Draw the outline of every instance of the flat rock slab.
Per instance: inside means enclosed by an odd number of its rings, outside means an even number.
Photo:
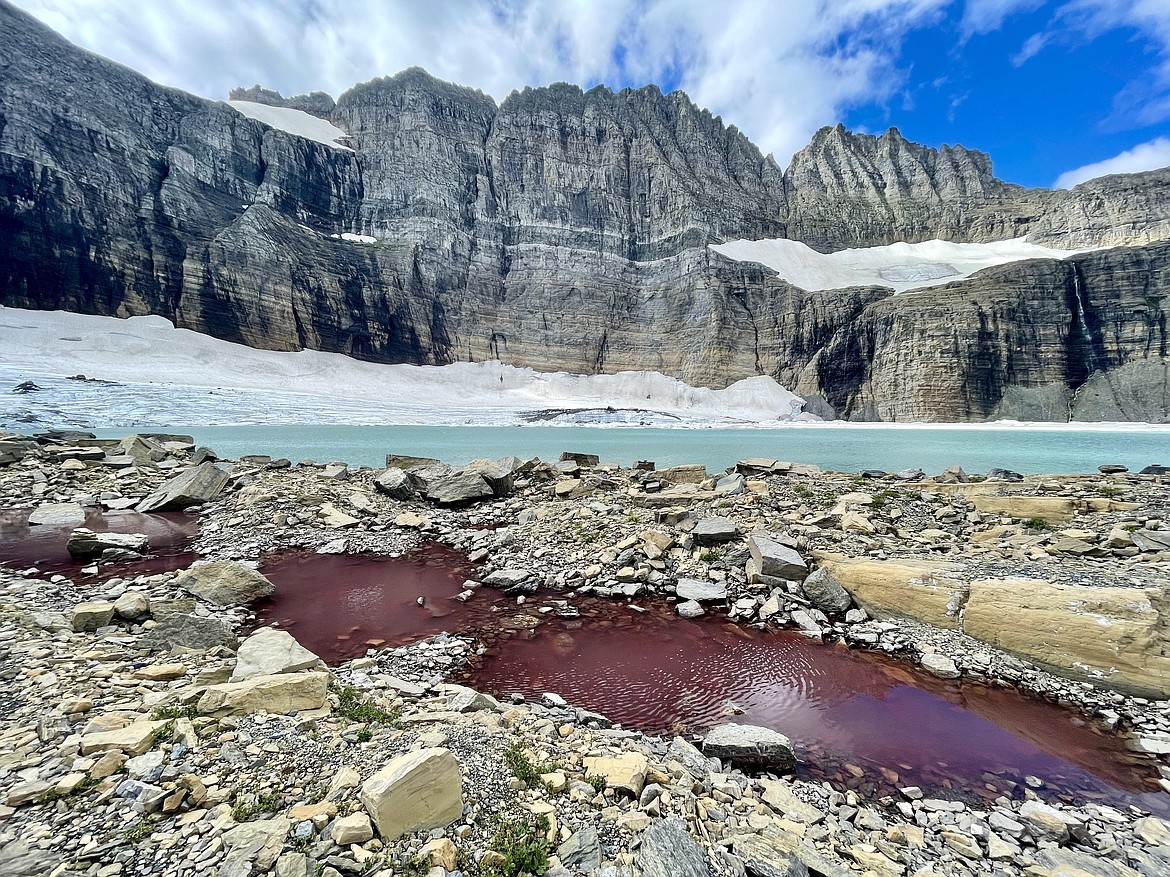
[[[234,650],[237,646],[238,640],[230,625],[220,619],[177,613],[166,617],[139,639],[141,647],[156,651],[167,651],[173,649],[183,649],[191,651],[208,651],[222,646]],[[157,619],[159,614],[157,610],[153,613]]]
[[[702,743],[702,750],[705,755],[718,758],[735,766],[751,769],[773,769],[781,771],[789,771],[795,768],[795,756],[789,738],[778,732],[764,727],[729,723],[717,727],[708,732]]]
[[[79,503],[53,503],[40,506],[29,515],[28,522],[31,525],[60,526],[71,526],[75,527],[85,523],[86,515],[84,508]]]
[[[707,602],[715,602],[727,600],[728,594],[727,588],[725,583],[683,578],[678,580],[676,588],[676,593],[680,600],[684,601]]]
[[[738,527],[733,520],[723,517],[712,517],[699,520],[692,531],[692,536],[696,545],[703,546],[711,546],[723,544],[739,538],[740,534]]]
[[[803,581],[808,575],[808,567],[805,561],[796,550],[765,534],[756,533],[748,536],[748,548],[760,574],[788,580]]]
[[[244,604],[261,597],[270,595],[275,590],[274,584],[258,572],[238,562],[224,560],[197,565],[180,573],[174,582],[177,586],[219,607],[230,607]]]
[[[143,534],[97,533],[86,528],[76,528],[69,536],[66,546],[68,553],[75,559],[86,559],[99,557],[107,550],[117,550],[145,554],[149,549],[149,537]]]
[[[180,510],[214,500],[226,485],[229,479],[228,473],[211,462],[205,462],[165,482],[157,489],[146,497],[137,505],[136,510],[142,512]]]
[[[272,714],[286,714],[299,711],[320,709],[325,706],[330,675],[325,672],[308,671],[267,676],[259,676],[243,681],[210,686],[199,700],[198,709],[201,714],[219,716],[254,713],[262,711]]]

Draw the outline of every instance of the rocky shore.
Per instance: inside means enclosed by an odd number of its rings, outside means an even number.
[[[793,756],[782,735],[731,725],[702,741],[644,735],[548,694],[537,701],[502,701],[452,682],[482,644],[448,634],[327,666],[284,632],[254,627],[248,603],[272,586],[251,564],[273,550],[398,554],[433,540],[461,549],[478,567],[459,598],[474,602],[482,588],[501,588],[532,623],[589,595],[628,605],[668,600],[681,617],[720,612],[747,626],[785,627],[897,656],[940,676],[1007,685],[1074,707],[1150,755],[1151,788],[1170,788],[1170,671],[1166,591],[1170,570],[1170,487],[1165,470],[1024,478],[1013,473],[834,473],[773,460],[744,460],[733,470],[622,468],[576,453],[552,464],[511,458],[461,467],[391,455],[384,471],[255,457],[223,462],[185,436],[132,436],[119,442],[63,433],[0,437],[0,507],[43,527],[66,527],[79,568],[68,574],[0,567],[0,875],[324,875],[379,874],[828,875],[973,874],[1154,877],[1170,870],[1170,824],[1139,810],[1050,798],[1039,776],[1014,795],[940,794],[906,786],[882,795],[787,777]],[[127,573],[142,540],[84,530],[86,508],[186,511],[198,520],[200,564],[176,573]]]

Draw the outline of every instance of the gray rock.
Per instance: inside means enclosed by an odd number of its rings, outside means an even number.
[[[415,495],[414,485],[406,472],[402,469],[394,467],[386,470],[376,478],[374,483],[377,490],[397,500],[408,500]]]
[[[136,511],[143,512],[179,510],[209,502],[218,496],[229,480],[229,474],[210,462],[204,462],[165,482],[158,488],[137,504]]]
[[[804,560],[796,550],[780,543],[772,537],[765,534],[754,533],[748,536],[748,548],[760,574],[788,580],[803,581],[808,574],[808,568]]]
[[[454,474],[439,478],[429,483],[426,492],[426,499],[444,506],[463,505],[494,496],[494,491],[487,481],[479,475],[472,472]]]
[[[43,505],[32,511],[29,516],[28,521],[29,525],[40,525],[58,527],[77,526],[85,523],[86,515],[84,508],[78,503],[69,502],[65,503],[52,503]]]
[[[709,865],[702,849],[689,834],[683,821],[675,816],[651,824],[641,835],[641,844],[634,858],[643,877],[709,877]]]
[[[585,825],[557,848],[557,856],[565,867],[575,872],[590,874],[601,865],[601,851],[597,831],[590,825]]]
[[[594,454],[571,452],[566,451],[560,454],[559,461],[571,461],[582,467],[589,468],[596,468],[600,462],[599,456]]]
[[[477,476],[483,479],[491,489],[493,496],[502,497],[510,493],[513,487],[513,480],[512,469],[495,461],[485,460],[476,460],[461,468],[460,474],[466,476]]]
[[[149,551],[149,537],[143,534],[97,533],[86,528],[77,528],[71,533],[66,544],[67,551],[75,559],[81,560],[99,557],[107,550],[122,551],[144,554]]]
[[[684,578],[678,580],[676,587],[676,593],[680,600],[702,602],[717,602],[726,600],[728,596],[727,587],[725,583]]]
[[[702,605],[696,601],[692,600],[687,600],[676,605],[676,610],[679,616],[685,619],[692,619],[704,615],[706,611]]]
[[[275,589],[273,583],[255,570],[238,562],[225,560],[198,564],[180,573],[175,580],[175,585],[219,607],[228,607],[242,605],[258,598],[270,595]]]
[[[728,723],[714,728],[703,738],[702,749],[704,754],[743,768],[789,771],[795,768],[795,755],[789,738],[773,730],[757,726]]]
[[[738,835],[733,838],[732,853],[743,861],[748,873],[760,877],[808,877],[809,871],[805,864],[791,853],[770,842],[766,838],[756,835]]]
[[[1023,475],[1014,471],[999,467],[994,467],[988,470],[986,478],[989,481],[1000,481],[1017,483],[1023,481]]]
[[[1035,858],[1039,865],[1046,869],[1048,874],[1073,877],[1135,877],[1136,872],[1124,865],[1109,859],[1101,858],[1075,850],[1050,847],[1037,851]]]
[[[237,645],[237,639],[230,625],[218,619],[184,614],[174,614],[164,619],[140,638],[139,643],[142,647],[154,651],[167,651],[173,649],[186,649],[196,651],[208,651],[222,646],[234,650]]]
[[[804,593],[813,604],[824,613],[829,614],[846,612],[852,604],[852,600],[850,596],[833,573],[828,567],[820,567],[806,577],[801,586]]]
[[[22,840],[14,840],[0,848],[0,873],[8,877],[46,877],[55,870],[60,860],[58,856],[48,850],[30,847],[28,843]]]
[[[500,703],[493,697],[463,686],[451,686],[457,689],[449,697],[447,707],[449,711],[463,713],[486,710],[491,711],[497,711],[501,709]]]
[[[726,475],[717,480],[714,489],[714,496],[733,496],[742,494],[745,490],[746,480],[742,474],[736,473]]]
[[[710,517],[699,520],[692,531],[695,544],[701,546],[710,546],[719,545],[739,538],[739,528],[733,520],[723,517]]]

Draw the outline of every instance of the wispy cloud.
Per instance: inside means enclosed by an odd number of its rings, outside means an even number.
[[[718,4],[703,0],[498,0],[492,4],[470,0],[372,2],[349,0],[176,0],[164,4],[151,0],[17,0],[18,4],[77,43],[133,67],[158,81],[218,99],[235,86],[259,83],[289,94],[321,89],[336,95],[355,83],[417,64],[442,78],[481,89],[501,100],[515,88],[564,80],[587,86],[600,83],[618,86],[676,82],[700,104],[723,116],[784,163],[822,125],[837,122],[849,107],[895,95],[906,79],[898,61],[902,41],[911,30],[933,24],[953,0],[786,0],[782,7],[768,0],[738,0]]]
[[[1032,11],[1043,5],[1044,0],[965,0],[961,22],[961,28],[967,36],[989,33],[1000,29],[1009,16],[1017,13]]]
[[[1054,183],[1054,188],[1070,188],[1085,181],[1110,174],[1136,173],[1163,167],[1170,165],[1170,138],[1161,137],[1123,152],[1111,158],[1068,171],[1060,176]]]

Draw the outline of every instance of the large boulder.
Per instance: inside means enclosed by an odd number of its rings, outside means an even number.
[[[298,643],[294,637],[286,631],[265,627],[259,629],[242,641],[238,649],[236,664],[229,681],[238,682],[261,676],[268,676],[314,669],[325,669],[324,662],[316,655]]]
[[[502,497],[508,494],[513,488],[513,469],[503,463],[489,460],[473,460],[460,470],[460,474],[469,475],[477,475],[487,483],[495,496]]]
[[[175,649],[193,651],[208,651],[221,647],[235,650],[238,640],[230,625],[219,619],[179,613],[161,618],[155,627],[145,633],[138,641],[141,647],[155,651],[166,651]],[[153,613],[157,619],[160,612],[156,609]]]
[[[820,567],[806,578],[802,584],[802,588],[805,595],[816,607],[827,614],[846,612],[852,604],[852,599],[841,583],[828,567]]]
[[[261,597],[270,595],[274,590],[274,584],[254,569],[235,561],[224,560],[196,565],[180,573],[175,581],[176,585],[219,607],[228,607],[242,605]]]
[[[702,740],[702,750],[705,755],[717,758],[740,768],[789,771],[795,768],[795,755],[789,738],[771,729],[757,726],[728,723],[712,729]]]
[[[754,533],[748,537],[748,547],[757,570],[762,575],[791,580],[801,581],[809,574],[806,562],[796,550],[779,542],[773,537],[766,534]]]
[[[407,832],[444,828],[461,817],[463,809],[461,769],[455,756],[448,749],[437,747],[407,753],[391,760],[362,785],[359,798],[376,825],[383,842],[392,842]]]
[[[269,676],[257,676],[244,681],[225,683],[208,687],[198,702],[198,709],[201,714],[219,716],[264,712],[274,714],[286,714],[302,710],[323,709],[326,705],[330,674],[326,672],[307,671]]]
[[[140,512],[179,510],[208,502],[216,498],[229,481],[228,473],[211,462],[205,462],[186,471],[166,481],[150,494],[138,503],[136,510]]]
[[[98,533],[86,528],[77,528],[70,534],[65,547],[72,558],[82,560],[99,557],[107,550],[122,551],[144,554],[149,550],[149,537],[143,534]]]
[[[428,484],[426,495],[427,499],[440,505],[448,506],[461,505],[496,496],[493,489],[485,478],[474,472],[459,472],[434,480]]]
[[[394,499],[401,500],[407,500],[415,495],[415,490],[410,478],[404,470],[396,467],[392,467],[387,469],[376,478],[374,482],[376,489]]]

